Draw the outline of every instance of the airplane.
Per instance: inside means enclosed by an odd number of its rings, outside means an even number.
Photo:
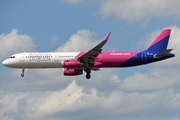
[[[44,69],[47,68],[63,68],[63,74],[66,76],[71,76],[82,75],[84,70],[85,73],[86,71],[86,79],[90,79],[91,77],[91,71],[97,71],[101,69],[99,68],[110,68],[127,67],[131,67],[155,62],[167,59],[176,56],[172,53],[169,53],[173,50],[171,49],[167,49],[167,47],[171,31],[171,29],[164,29],[159,35],[150,45],[147,49],[140,52],[134,51],[136,52],[102,52],[102,48],[106,43],[108,40],[111,33],[111,32],[108,33],[104,40],[97,45],[93,48],[86,52],[28,52],[20,53],[12,55],[7,59],[2,62],[3,65],[7,67],[14,68],[18,68],[22,69],[21,77],[25,77],[24,76],[25,69],[40,68]]]

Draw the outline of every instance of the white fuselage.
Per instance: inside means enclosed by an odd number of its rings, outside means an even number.
[[[79,52],[62,52],[64,53],[58,52],[40,52],[36,53],[21,53],[12,55],[9,59],[6,59],[3,63],[5,66],[15,68],[63,68],[63,63],[62,65],[63,60],[74,59],[75,59]]]

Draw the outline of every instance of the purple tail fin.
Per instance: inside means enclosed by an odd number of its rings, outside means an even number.
[[[170,35],[171,31],[171,29],[164,29],[159,35],[151,44],[148,49],[150,51],[162,52],[163,51],[167,49],[167,47]]]

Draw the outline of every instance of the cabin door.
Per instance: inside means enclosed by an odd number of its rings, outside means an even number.
[[[142,56],[142,60],[146,60],[146,52],[142,52],[141,54]]]

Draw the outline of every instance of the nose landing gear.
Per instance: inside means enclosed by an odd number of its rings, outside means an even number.
[[[24,77],[24,73],[25,69],[23,68],[22,70],[21,77]]]

